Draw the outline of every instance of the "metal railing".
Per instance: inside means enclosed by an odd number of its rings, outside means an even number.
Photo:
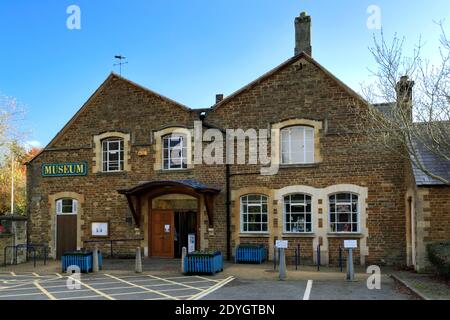
[[[6,246],[4,249],[4,266],[8,265],[6,264],[7,259],[7,250],[12,248],[13,252],[13,263],[11,264],[17,265],[18,263],[18,252],[21,248],[26,250],[26,258],[28,262],[29,253],[29,250],[32,250],[33,254],[33,263],[35,268],[36,266],[36,260],[37,256],[36,253],[36,249],[41,248],[42,248],[43,252],[43,255],[44,265],[46,265],[47,259],[47,246],[44,244],[17,244],[19,245],[11,246]]]
[[[145,239],[143,238],[133,238],[129,239],[105,239],[91,240],[87,240],[83,241],[85,244],[90,243],[104,243],[108,244],[109,242],[110,250],[110,254],[109,258],[113,258],[114,256],[114,246],[113,244],[117,242],[122,242],[141,241]]]

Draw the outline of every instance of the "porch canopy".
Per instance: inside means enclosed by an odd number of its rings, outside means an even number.
[[[161,181],[151,181],[143,182],[131,188],[118,190],[118,193],[126,196],[127,200],[136,225],[139,228],[141,219],[141,209],[140,203],[142,195],[147,195],[152,198],[168,194],[184,194],[192,196],[198,199],[203,196],[204,201],[208,217],[210,227],[213,227],[214,211],[214,200],[216,195],[220,193],[221,190],[217,188],[209,186],[197,180],[165,180]],[[135,202],[132,201],[134,197]]]

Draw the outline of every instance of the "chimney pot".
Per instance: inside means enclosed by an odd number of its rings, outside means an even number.
[[[311,36],[311,18],[306,12],[302,12],[299,17],[295,17],[295,56],[303,52],[304,52],[311,56],[312,55]]]
[[[216,94],[216,104],[220,102],[224,99],[224,95],[222,94]]]

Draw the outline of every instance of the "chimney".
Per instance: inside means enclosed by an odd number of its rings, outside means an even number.
[[[311,18],[306,12],[302,12],[299,17],[295,17],[295,56],[303,52],[304,52],[311,56],[312,55],[311,38]]]
[[[396,86],[397,102],[397,106],[403,110],[402,114],[405,116],[407,121],[412,122],[413,120],[412,110],[413,104],[413,91],[414,81],[409,80],[408,76],[402,76]]]
[[[220,102],[224,99],[224,95],[222,94],[216,94],[216,104]]]

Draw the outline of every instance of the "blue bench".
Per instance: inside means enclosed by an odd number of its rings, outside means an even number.
[[[91,272],[93,268],[93,252],[89,251],[77,251],[73,252],[66,252],[61,258],[62,268],[62,272],[66,272],[70,266],[77,266],[80,268],[80,272]],[[98,251],[98,257],[99,269],[101,269],[103,261],[102,255],[100,251]]]
[[[267,259],[267,252],[264,246],[265,245],[240,245],[236,247],[235,254],[235,263],[257,263],[261,264],[263,262]]]
[[[214,274],[217,272],[223,271],[223,257],[220,251],[218,251],[210,254],[206,253],[195,253],[189,254],[185,257],[184,264],[184,269],[186,274]]]

